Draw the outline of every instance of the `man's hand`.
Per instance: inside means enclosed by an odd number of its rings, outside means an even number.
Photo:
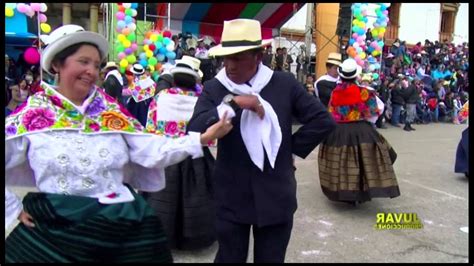
[[[252,110],[250,111],[256,112],[260,119],[264,119],[263,118],[265,114],[265,111],[257,96],[253,95],[237,95],[239,96],[234,96],[234,101],[238,104],[240,108],[245,109]]]

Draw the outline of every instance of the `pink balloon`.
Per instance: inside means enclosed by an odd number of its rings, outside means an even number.
[[[30,5],[33,11],[38,12],[41,10],[41,4],[39,3],[31,3]]]
[[[46,15],[42,14],[40,14],[39,17],[40,22],[42,23],[46,23],[47,22],[47,18]]]
[[[357,39],[358,35],[358,33],[353,33],[352,36],[354,39]]]
[[[26,10],[26,5],[22,3],[19,3],[17,6],[17,10],[21,13],[25,13],[27,9]]]
[[[40,55],[37,49],[33,47],[30,47],[26,49],[24,53],[24,60],[29,64],[34,65],[39,63],[40,59]]]
[[[116,18],[119,20],[124,20],[125,16],[125,13],[123,12],[117,12],[116,14]]]
[[[132,43],[131,45],[131,49],[134,51],[136,51],[138,49],[138,45],[136,43]]]
[[[125,58],[126,56],[127,55],[123,52],[120,52],[118,55],[118,57],[120,60]]]
[[[357,43],[358,41],[360,45],[362,41],[363,43],[364,39],[363,40],[362,36],[359,36],[358,38],[357,36]]]

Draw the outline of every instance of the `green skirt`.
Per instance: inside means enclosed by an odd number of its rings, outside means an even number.
[[[135,262],[156,262],[168,263],[173,261],[170,250],[159,219],[145,201],[131,189],[136,199],[132,202],[113,204],[100,204],[96,198],[43,193],[28,193],[23,200],[24,210],[32,216],[35,224],[34,228],[27,227],[21,223],[14,229],[5,241],[5,259],[6,263],[19,262],[100,262],[120,263]]]

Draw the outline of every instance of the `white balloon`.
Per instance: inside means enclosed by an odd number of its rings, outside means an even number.
[[[45,3],[41,3],[41,7],[40,12],[44,12],[43,13],[47,11],[48,9],[47,5]]]
[[[174,51],[174,45],[169,44],[166,46],[166,50],[169,52]]]
[[[122,7],[129,8],[131,7],[131,3],[123,3],[122,5],[124,6]]]

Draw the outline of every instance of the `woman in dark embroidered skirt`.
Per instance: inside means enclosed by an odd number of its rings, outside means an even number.
[[[209,246],[216,240],[216,236],[214,220],[215,216],[215,208],[213,204],[211,174],[215,159],[208,148],[203,147],[204,157],[198,158],[189,157],[180,163],[165,168],[166,184],[164,189],[158,192],[146,192],[142,194],[149,204],[155,209],[155,213],[160,217],[171,248],[185,250],[197,249]],[[159,92],[153,99],[150,105],[146,127],[149,132],[173,138],[184,135],[189,120],[192,116],[195,104],[202,91],[202,87],[196,83],[202,77],[202,73],[199,69],[201,60],[188,56],[184,56],[181,60],[176,60],[176,66],[170,70],[175,84],[173,88],[165,89]],[[179,112],[175,109],[179,105]]]
[[[338,84],[332,93],[328,109],[338,124],[336,128],[320,146],[318,158],[320,183],[324,193],[330,200],[347,202],[355,205],[361,202],[368,201],[375,197],[398,197],[400,193],[394,170],[392,165],[396,158],[396,153],[382,135],[378,133],[371,123],[375,122],[383,109],[383,103],[376,97],[375,92],[363,87],[358,86],[355,82],[357,76],[361,73],[361,69],[353,59],[348,58],[337,69],[342,82]]]

